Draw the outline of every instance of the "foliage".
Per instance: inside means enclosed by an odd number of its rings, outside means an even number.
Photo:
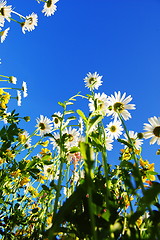
[[[160,176],[154,170],[154,164],[142,158],[142,145],[145,138],[151,137],[151,144],[156,143],[160,144],[160,118],[154,117],[149,119],[149,124],[144,124],[144,132],[138,134],[127,129],[125,121],[131,118],[129,111],[135,109],[135,105],[130,103],[132,98],[119,92],[109,96],[95,92],[102,84],[102,75],[88,73],[84,80],[86,87],[91,91],[86,96],[78,93],[64,102],[57,102],[62,107],[62,112],[55,112],[50,119],[41,115],[36,120],[36,129],[30,134],[25,129],[26,124],[31,119],[27,116],[21,118],[15,109],[8,113],[8,107],[12,107],[11,102],[13,98],[21,105],[21,92],[25,98],[27,94],[27,87],[25,82],[18,88],[8,86],[8,84],[16,84],[17,78],[9,76],[0,75],[0,81],[6,81],[6,86],[0,88],[0,118],[1,122],[0,139],[0,217],[0,235],[3,240],[19,239],[23,240],[84,239],[104,240],[115,239],[120,240],[127,239],[160,239],[160,206],[159,202],[160,186]],[[117,157],[119,164],[113,165],[108,161],[107,152],[113,149],[113,141],[118,141],[123,148]],[[77,102],[79,97],[88,101],[89,113],[84,112],[76,106],[74,111],[73,107]],[[57,1],[45,1],[44,9],[53,7]],[[0,8],[0,16],[8,20],[11,16],[4,16],[5,3]],[[12,98],[11,91],[17,91],[17,96]],[[24,30],[31,31],[27,24]],[[123,132],[125,137],[120,138]],[[113,122],[109,121],[111,115]],[[48,10],[45,10],[46,16]]]

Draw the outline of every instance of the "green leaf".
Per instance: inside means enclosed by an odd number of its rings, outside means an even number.
[[[88,131],[88,135],[92,132],[96,125],[98,125],[98,124],[103,118],[103,116],[102,115],[98,115],[96,116],[90,120],[89,125]]]
[[[126,141],[121,139],[116,139],[119,141],[117,142],[123,143],[123,144],[128,146],[128,147],[132,148],[132,145]]]
[[[104,220],[109,221],[110,215],[111,215],[109,210],[107,208],[106,212],[102,213],[102,215],[101,215],[103,219],[106,219]]]
[[[67,110],[69,111],[65,111],[65,115],[70,114],[76,113],[72,110]]]
[[[58,104],[64,108],[65,108],[65,104],[61,102],[58,102]]]
[[[74,147],[76,146],[72,147],[70,150],[70,153],[73,153],[80,152],[80,148],[78,147]]]
[[[82,112],[84,111],[82,111],[79,109],[76,111],[79,116],[83,119],[86,124],[87,120],[87,119],[84,113]]]
[[[50,190],[49,187],[43,184],[42,186],[43,190],[48,191]]]

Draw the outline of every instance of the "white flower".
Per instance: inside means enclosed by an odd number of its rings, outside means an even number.
[[[1,14],[0,17],[0,27],[4,27],[5,19]]]
[[[105,144],[106,150],[111,151],[113,149],[113,145],[111,144],[113,141],[114,140],[108,137],[106,137],[105,142]]]
[[[102,80],[101,82],[102,76],[98,76],[100,75],[96,73],[98,72],[93,73],[93,74],[89,72],[85,78],[84,77],[85,87],[86,87],[90,89],[90,90],[97,89],[102,85]]]
[[[47,178],[48,180],[52,181],[54,178],[54,180],[58,180],[59,172],[61,171],[57,170],[56,170],[55,166],[52,164],[48,165],[45,165],[43,166],[44,170],[44,174]]]
[[[105,129],[106,133],[106,134],[108,137],[117,139],[122,133],[123,129],[121,125],[121,122],[114,119],[114,121],[109,123]]]
[[[17,83],[17,78],[13,76],[10,76],[9,78],[9,82],[15,84]]]
[[[21,102],[22,96],[21,98],[21,93],[18,89],[17,92],[17,105],[20,106],[21,106]]]
[[[11,114],[11,112],[7,112],[9,113],[5,112],[7,111],[7,109],[3,112],[5,113],[3,119],[4,124],[7,124],[8,122],[8,118]]]
[[[0,32],[1,39],[1,43],[3,43],[7,36],[8,32],[10,29],[10,27],[9,27],[3,31]]]
[[[6,19],[6,20],[10,22],[10,19],[12,10],[12,6],[11,5],[9,6],[4,6],[6,5],[6,1],[1,1],[0,4],[0,15]]]
[[[78,121],[79,129],[80,134],[82,135],[83,133],[84,126],[83,119],[80,117]]]
[[[143,140],[142,139],[138,139],[138,135],[137,132],[131,131],[128,132],[129,136],[129,137],[134,145],[136,149],[140,149],[142,144],[143,144]],[[125,139],[122,140],[124,140],[129,143],[130,143],[129,139],[128,138],[126,132],[124,135]],[[126,144],[125,147],[127,147]]]
[[[70,128],[68,128],[64,130],[64,134],[66,134],[66,139],[65,146],[66,146],[68,150],[74,146],[78,146],[80,133],[79,132],[77,129],[69,127]]]
[[[19,142],[20,142],[25,145],[26,148],[29,148],[31,145],[31,141],[30,134],[26,131],[23,132],[18,135]]]
[[[127,120],[132,117],[131,116],[127,109],[135,109],[135,104],[128,104],[132,99],[133,98],[129,95],[130,96],[126,97],[126,93],[124,93],[121,97],[121,94],[119,90],[117,94],[117,92],[114,93],[115,95],[116,96],[112,95],[108,97],[108,112],[107,116],[108,116],[112,115],[114,118],[118,118],[118,114],[119,112],[124,119],[125,120]]]
[[[49,118],[45,117],[42,115],[39,116],[41,117],[36,119],[37,123],[36,127],[37,127],[40,132],[40,135],[41,137],[48,133],[51,133],[52,129],[53,131],[53,126],[51,120]]]
[[[94,101],[93,99],[89,99],[90,103],[88,104],[89,108],[90,111],[92,112],[97,111],[97,114],[101,114],[105,116],[108,110],[108,106],[107,95],[105,93],[99,94],[101,93],[95,93],[94,97]]]
[[[59,112],[55,112],[53,115],[52,122],[53,120],[54,126],[55,128],[59,128],[61,123],[62,114],[58,111]]]
[[[144,123],[144,130],[147,132],[144,132],[144,136],[146,139],[151,138],[150,143],[151,144],[153,144],[157,142],[158,145],[160,145],[160,117],[153,116],[155,117],[152,117],[148,119],[149,123],[148,125],[148,123]]]
[[[31,31],[35,29],[35,25],[36,27],[38,22],[38,18],[37,14],[33,13],[28,16],[26,16],[26,18],[25,22],[21,23],[22,29],[22,31],[25,35],[25,31]]]
[[[60,0],[48,0],[44,5],[42,12],[43,14],[44,12],[44,15],[48,17],[49,16],[53,15],[57,9],[57,6],[54,4],[56,3]]]
[[[28,96],[27,90],[27,86],[26,82],[23,81],[22,86],[23,96],[24,98]]]

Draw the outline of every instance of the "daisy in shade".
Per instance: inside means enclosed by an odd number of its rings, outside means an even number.
[[[53,151],[56,147],[59,151],[60,143],[60,134],[55,132],[53,134],[53,138],[50,138],[50,144],[54,145],[53,146]]]
[[[97,89],[102,85],[102,80],[101,82],[102,76],[98,76],[100,75],[96,73],[98,72],[93,73],[93,74],[89,72],[85,78],[84,77],[85,87],[86,87],[90,89],[90,90]]]
[[[155,117],[152,117],[148,119],[149,123],[144,123],[144,130],[147,132],[144,132],[144,136],[146,139],[151,138],[150,143],[151,145],[157,142],[158,145],[160,145],[160,117],[159,117],[153,116]]]
[[[62,114],[58,111],[59,112],[55,112],[52,117],[53,117],[52,120],[54,124],[54,128],[59,128],[61,123]]]
[[[90,111],[92,112],[97,111],[97,114],[101,114],[105,116],[108,110],[108,104],[107,95],[105,93],[99,94],[101,93],[95,93],[94,97],[94,101],[93,99],[89,99],[90,103],[88,104],[89,108]]]
[[[41,137],[48,133],[51,133],[53,129],[53,125],[50,119],[46,117],[45,117],[42,115],[39,116],[41,117],[36,119],[37,123],[36,127],[37,127],[40,132],[40,135]]]
[[[113,120],[115,121],[109,123],[105,129],[106,133],[107,136],[111,138],[115,138],[116,139],[122,134],[123,128],[121,125],[121,122],[117,120]]]
[[[0,27],[4,27],[5,20],[3,16],[1,14],[0,16]]]
[[[142,144],[143,144],[143,140],[138,138],[138,133],[133,131],[129,131],[128,133],[130,138],[136,149],[140,149]],[[126,134],[125,132],[124,137],[126,138],[122,140],[124,140],[129,143],[130,143]],[[127,147],[125,144],[125,149]]]
[[[35,29],[35,25],[36,27],[38,22],[38,18],[37,14],[33,13],[28,16],[26,16],[26,18],[25,22],[23,22],[21,23],[22,29],[22,31],[25,35],[25,31],[31,31]]]
[[[65,145],[68,150],[74,146],[78,146],[80,133],[77,129],[69,127],[70,128],[68,128],[64,130],[64,134],[66,134],[66,140]]]
[[[27,91],[27,86],[26,82],[23,81],[22,86],[23,96],[24,98],[28,96]]]
[[[48,180],[52,181],[54,178],[54,180],[58,180],[59,172],[58,168],[57,170],[56,167],[52,164],[48,165],[44,165],[44,167],[43,165],[44,171],[45,178],[46,176]]]
[[[10,29],[10,27],[9,27],[3,31],[0,32],[1,42],[2,44],[6,38],[8,34],[8,32]]]
[[[44,12],[44,15],[48,17],[49,16],[54,15],[55,11],[57,10],[57,6],[55,4],[60,0],[47,0],[45,4],[44,5],[42,12],[43,14]]]
[[[109,138],[111,137],[106,137],[105,142],[105,144],[106,150],[111,151],[113,148],[113,144],[112,146],[113,139]]]
[[[21,106],[21,99],[22,99],[21,95],[21,91],[17,90],[17,105],[20,106]]]
[[[108,112],[107,116],[111,116],[111,114],[114,118],[118,118],[118,113],[120,113],[124,120],[127,120],[132,117],[128,111],[128,110],[135,109],[135,104],[128,104],[132,99],[133,98],[129,95],[130,96],[126,97],[126,93],[124,93],[121,97],[121,94],[119,90],[118,93],[116,92],[112,95],[108,97]]]
[[[80,134],[82,135],[83,134],[84,126],[83,119],[80,117],[78,121],[79,129]]]
[[[0,15],[8,21],[10,22],[10,19],[12,10],[12,6],[10,5],[11,6],[6,6],[6,1],[1,1],[0,4]]]

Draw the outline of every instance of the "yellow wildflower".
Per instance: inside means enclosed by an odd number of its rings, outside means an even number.
[[[42,142],[40,143],[43,147],[47,147],[49,143],[48,139],[47,141]]]
[[[22,186],[27,184],[30,180],[28,177],[24,177],[20,182],[21,187]]]
[[[0,157],[0,163],[1,165],[4,161],[5,160]]]
[[[7,149],[5,153],[6,156],[10,158],[15,158],[15,154],[11,151],[13,150]]]
[[[41,155],[45,155],[51,153],[49,149],[45,148],[42,148],[40,153]]]
[[[51,214],[47,219],[46,221],[49,226],[52,222],[52,218],[53,218]]]
[[[137,219],[136,224],[138,227],[139,229],[141,225],[143,221],[143,220],[142,216],[141,216]]]
[[[10,175],[16,178],[17,177],[21,175],[21,169],[20,171],[19,169],[15,171],[10,173]]]
[[[0,95],[2,95],[4,93],[3,88],[0,88]]]

